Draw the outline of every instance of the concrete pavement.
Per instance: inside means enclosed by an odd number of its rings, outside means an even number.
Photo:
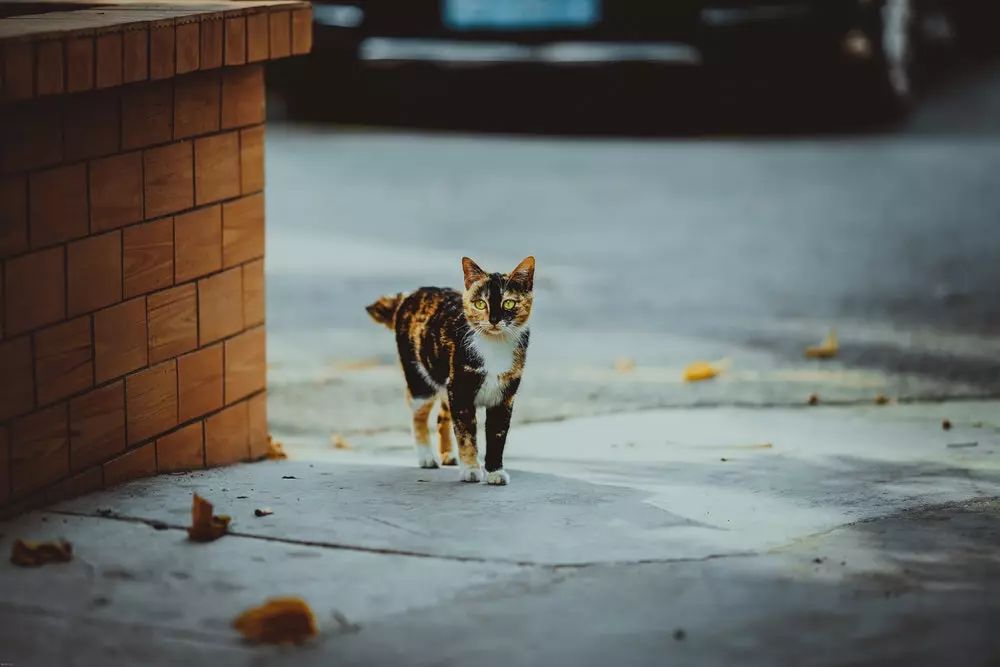
[[[75,544],[74,562],[28,570],[0,563],[0,660],[20,665],[77,664],[410,664],[414,665],[655,664],[750,664],[995,665],[1000,658],[1000,503],[1000,403],[962,402],[932,405],[769,409],[715,408],[653,411],[519,426],[508,446],[512,485],[500,488],[458,483],[456,470],[418,470],[411,451],[391,433],[352,441],[353,449],[300,449],[300,458],[142,480],[0,523],[0,550],[6,553],[14,537],[65,537]],[[228,624],[244,608],[276,595],[303,595],[318,615],[322,636],[300,648],[253,647],[242,643]],[[207,545],[186,541],[191,492],[202,494],[235,518],[231,534]],[[254,518],[258,506],[275,510],[272,516]],[[952,430],[941,430],[942,415],[954,422]]]

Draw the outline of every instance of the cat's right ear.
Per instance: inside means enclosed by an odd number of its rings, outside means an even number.
[[[462,266],[464,274],[464,282],[467,290],[473,283],[487,276],[486,273],[471,259],[467,257],[462,257]]]

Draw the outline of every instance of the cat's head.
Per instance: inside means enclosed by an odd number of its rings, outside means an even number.
[[[523,331],[531,312],[533,292],[534,257],[528,256],[510,273],[486,273],[471,258],[463,257],[462,262],[465,289],[463,299],[465,315],[474,331],[489,336],[517,336]]]

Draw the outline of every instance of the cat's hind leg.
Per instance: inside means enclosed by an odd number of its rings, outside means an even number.
[[[407,396],[409,405],[412,411],[412,420],[418,466],[422,468],[437,468],[438,464],[432,451],[428,423],[429,416],[435,401],[435,395],[426,396],[415,396],[408,389]]]
[[[440,407],[437,418],[438,441],[440,461],[442,466],[453,466],[457,465],[457,460],[454,454],[451,433],[452,435],[452,427],[450,407],[446,396],[442,396]]]

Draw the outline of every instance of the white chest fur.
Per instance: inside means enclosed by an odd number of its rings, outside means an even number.
[[[514,362],[514,353],[517,347],[517,338],[498,338],[475,335],[471,339],[469,346],[482,360],[484,377],[483,382],[476,396],[475,402],[477,406],[491,407],[500,403],[503,398],[503,391],[507,383],[500,377],[512,369]]]

